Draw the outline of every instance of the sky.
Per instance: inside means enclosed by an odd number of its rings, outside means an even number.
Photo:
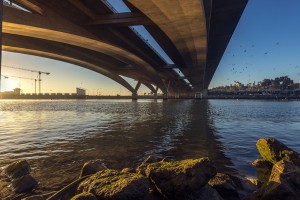
[[[300,11],[300,0],[249,0],[248,4],[230,41],[220,63],[212,80],[209,88],[225,85],[229,85],[236,81],[246,84],[260,81],[266,78],[274,78],[280,76],[288,76],[296,82],[300,82]],[[2,66],[3,64],[2,74],[6,75],[26,77],[36,79],[37,73],[13,69],[4,66],[11,66],[24,68],[47,72],[51,75],[42,75],[42,93],[75,93],[77,87],[81,87],[87,89],[87,93],[91,95],[130,95],[130,92],[122,86],[108,78],[102,75],[79,66],[44,58],[8,52],[3,52]],[[2,76],[2,91],[12,90],[16,87],[20,87],[24,93],[34,93],[35,89],[34,80],[30,80],[15,78],[4,79]],[[141,27],[135,27],[162,56],[169,63],[173,63],[149,34]],[[127,8],[118,0],[108,0],[118,12],[126,11]],[[151,92],[143,85],[137,93],[142,94]],[[136,81],[131,79],[125,78],[129,83],[135,87]]]

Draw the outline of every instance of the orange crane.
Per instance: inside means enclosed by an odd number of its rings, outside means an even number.
[[[38,77],[37,81],[39,82],[39,93],[41,93],[41,80],[42,82],[41,75],[43,74],[50,75],[50,73],[48,72],[39,71],[35,70],[28,69],[17,67],[12,66],[2,65],[4,67],[16,69],[25,71],[34,72],[38,73]],[[31,79],[34,80],[36,79]]]
[[[26,77],[22,77],[9,75],[10,76],[6,75],[0,75],[2,76],[6,79],[11,78],[17,78],[21,79],[34,80],[35,82],[35,95],[36,93],[36,83],[38,80],[39,79],[35,79]]]

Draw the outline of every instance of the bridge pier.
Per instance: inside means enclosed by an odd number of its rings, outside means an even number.
[[[138,97],[137,93],[132,93],[132,101],[137,101]]]
[[[132,94],[132,100],[136,101],[138,98],[138,94],[137,93],[141,85],[141,81],[138,81],[133,93]]]
[[[200,92],[195,92],[194,98],[197,99],[203,99],[207,97],[207,89],[205,89]]]
[[[163,100],[168,100],[169,98],[169,97],[168,93],[164,93],[163,96]]]

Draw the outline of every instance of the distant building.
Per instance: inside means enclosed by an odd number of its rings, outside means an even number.
[[[21,93],[21,89],[20,88],[16,88],[13,90],[15,95],[20,95]]]
[[[233,87],[234,86],[239,88],[243,86],[243,84],[237,81],[234,81]]]
[[[81,88],[76,88],[76,94],[79,96],[85,96],[86,94],[86,90]]]

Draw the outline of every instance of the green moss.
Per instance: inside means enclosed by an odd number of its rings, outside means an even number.
[[[146,174],[148,177],[152,169],[159,170],[164,170],[173,171],[178,174],[179,173],[185,173],[187,169],[193,168],[196,165],[200,163],[206,162],[210,162],[209,158],[208,158],[204,157],[206,158],[193,159],[189,159],[180,161],[168,162],[160,162],[149,164],[146,170]]]
[[[275,139],[271,138],[270,139],[266,139],[262,138],[264,139],[259,139],[256,145],[258,150],[262,157],[264,159],[274,164],[279,161],[278,160],[277,157],[273,149],[271,147],[269,142],[274,143]],[[278,152],[279,154],[281,153],[279,152]],[[279,156],[281,156],[280,154]]]
[[[109,198],[127,194],[140,196],[144,194],[148,191],[149,183],[146,177],[138,174],[125,172],[121,172],[116,170],[107,169],[107,170],[100,171],[93,175],[88,179],[81,183],[77,191],[82,191],[91,192],[99,198]]]

